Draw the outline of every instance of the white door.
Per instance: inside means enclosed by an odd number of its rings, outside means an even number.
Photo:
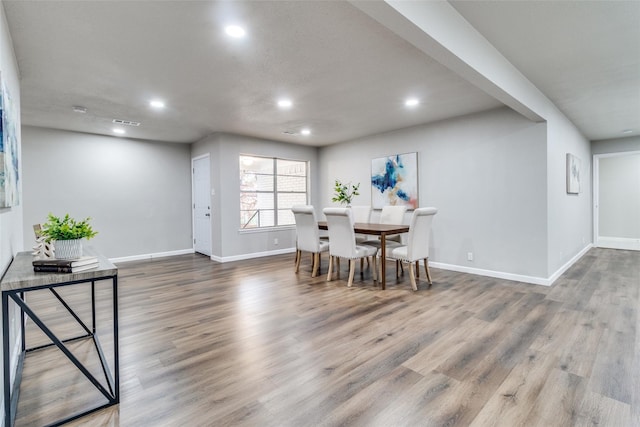
[[[596,245],[600,247],[631,250],[640,250],[640,152],[606,154],[594,156],[594,228],[596,239]]]
[[[211,256],[211,203],[210,160],[209,155],[192,159],[192,187],[193,209],[193,225],[194,247],[195,252]]]

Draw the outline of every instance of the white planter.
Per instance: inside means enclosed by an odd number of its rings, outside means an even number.
[[[54,243],[54,254],[55,258],[60,259],[71,259],[80,258],[83,254],[82,239],[74,239],[70,240],[56,240]]]

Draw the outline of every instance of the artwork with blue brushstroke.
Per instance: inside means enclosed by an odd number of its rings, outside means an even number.
[[[406,154],[399,154],[372,160],[372,173],[371,177],[372,193],[372,208],[379,209],[386,205],[405,205],[410,209],[418,208],[417,153],[408,153]]]

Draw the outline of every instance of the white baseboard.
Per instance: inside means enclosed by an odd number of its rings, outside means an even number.
[[[550,286],[568,269],[584,255],[593,245],[589,244],[548,278],[522,275],[510,273],[475,268],[429,261],[429,265],[436,268],[490,277],[527,283],[545,286]]]
[[[628,250],[633,250],[640,251],[640,239],[627,238],[611,237],[607,237],[599,236],[597,242],[597,246],[603,248],[617,249]]]
[[[595,246],[590,243],[555,272],[550,276],[548,280],[549,282],[549,286],[553,284],[557,279],[585,254],[592,248]]]
[[[124,257],[110,258],[109,260],[114,263],[121,262],[127,262],[132,261],[153,259],[156,258],[172,256],[188,254],[192,254],[195,252],[193,248],[187,249],[171,251],[146,254],[137,255]]]
[[[291,247],[293,248],[288,248],[276,250],[260,252],[245,254],[223,257],[215,256],[211,256],[211,260],[223,263],[250,259],[270,256],[290,253],[294,253],[296,251],[295,247]]]
[[[475,268],[457,265],[435,262],[429,261],[429,266],[432,267],[447,270],[496,278],[521,282],[546,286],[551,286],[547,279],[540,277],[521,275],[510,273]]]

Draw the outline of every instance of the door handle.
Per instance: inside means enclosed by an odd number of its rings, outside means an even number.
[[[210,213],[206,213],[205,216],[210,217]]]

